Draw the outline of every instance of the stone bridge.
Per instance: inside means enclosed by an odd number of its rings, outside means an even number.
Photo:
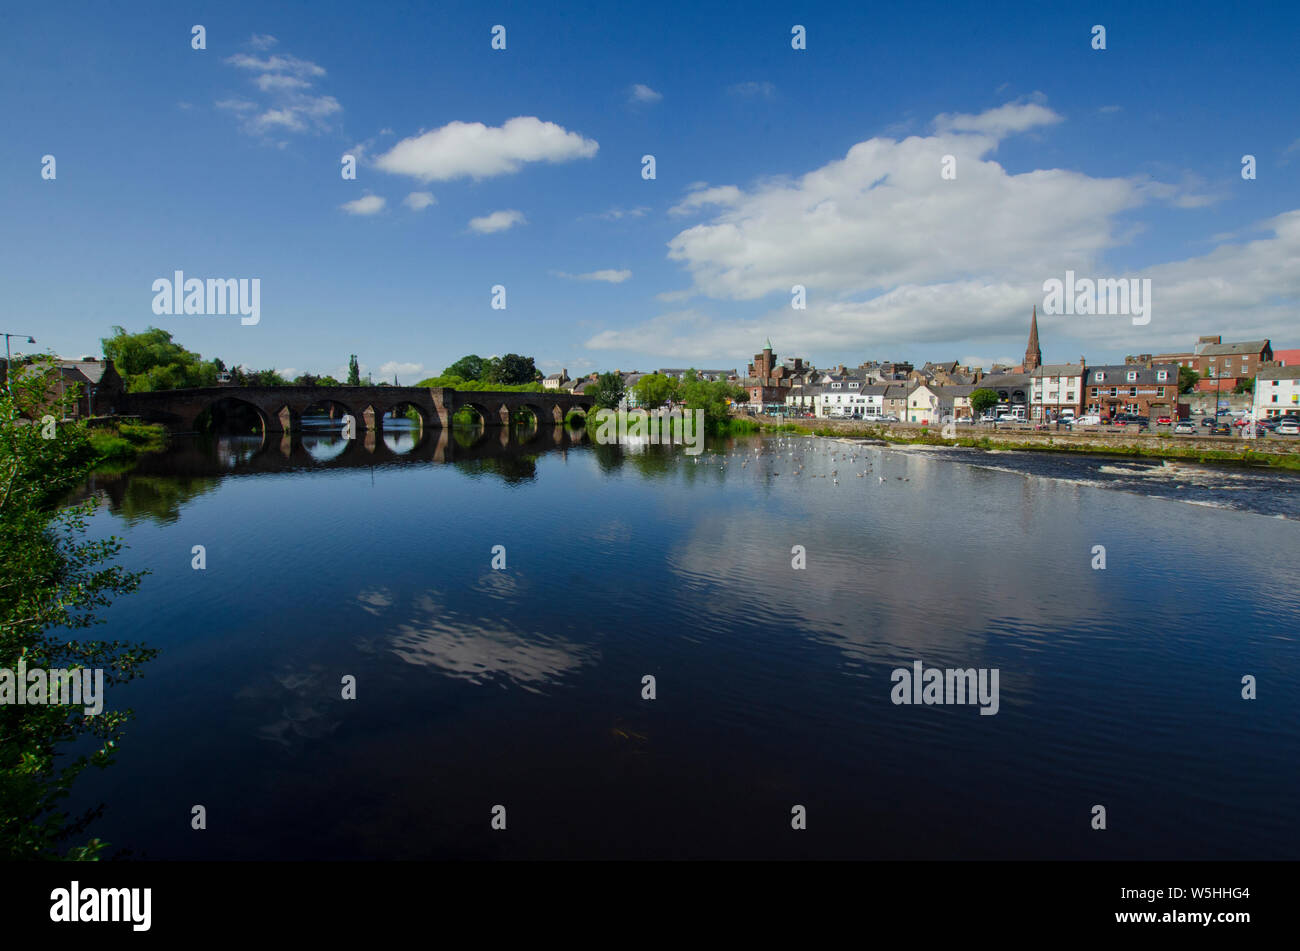
[[[357,432],[382,430],[384,417],[414,407],[420,418],[422,429],[450,427],[453,414],[463,407],[472,407],[488,426],[509,426],[516,411],[529,410],[539,426],[562,425],[570,410],[587,411],[594,405],[591,397],[555,392],[458,391],[454,389],[386,386],[296,386],[264,387],[221,386],[127,394],[118,402],[117,412],[164,425],[172,432],[194,432],[200,414],[218,405],[244,404],[255,411],[261,422],[263,433],[298,431],[303,413],[311,409],[327,409],[333,417],[353,416]]]

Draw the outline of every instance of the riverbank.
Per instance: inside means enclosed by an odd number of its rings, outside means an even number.
[[[113,469],[135,461],[142,454],[162,452],[170,444],[166,429],[161,425],[138,422],[110,422],[90,427],[87,432],[87,437],[94,454],[96,470]]]
[[[957,428],[957,435],[946,438],[930,427],[870,424],[849,420],[808,420],[806,424],[759,421],[764,432],[781,432],[837,438],[867,438],[894,444],[915,444],[953,446],[993,450],[1011,450],[1141,457],[1272,467],[1300,472],[1300,440],[1281,437],[1253,440],[1234,437],[1175,436],[1171,434],[1134,434],[1106,431],[1083,432],[1022,430],[996,431],[964,425]]]

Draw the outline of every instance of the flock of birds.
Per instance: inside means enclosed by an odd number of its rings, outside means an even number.
[[[740,446],[725,454],[717,467],[724,472],[730,462],[739,459],[741,470],[747,469],[752,460],[757,470],[766,464],[765,475],[779,477],[782,473],[774,468],[780,458],[788,459],[792,467],[789,474],[796,478],[804,475],[805,462],[811,456],[823,456],[833,463],[856,466],[861,454],[865,468],[852,474],[859,478],[866,478],[873,473],[872,462],[867,460],[866,447],[817,439],[783,437],[766,441],[763,446],[754,448],[751,453]],[[808,473],[808,479],[830,479],[833,485],[839,485],[838,468],[834,466],[829,473]],[[882,485],[888,481],[885,476],[876,474],[877,482]],[[894,480],[908,482],[910,478],[896,475]],[[691,457],[696,465],[701,464],[701,456]],[[713,465],[713,459],[705,459],[705,465]]]

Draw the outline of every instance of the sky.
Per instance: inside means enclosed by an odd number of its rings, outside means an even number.
[[[7,4],[0,14],[0,264],[7,307],[0,331],[35,335],[33,350],[96,355],[112,327],[163,327],[189,349],[251,368],[344,375],[350,353],[376,378],[414,384],[468,353],[532,355],[543,372],[697,366],[741,371],[769,336],[777,352],[827,366],[877,359],[1020,363],[1035,305],[1045,362],[1121,362],[1126,354],[1188,350],[1202,333],[1300,348],[1300,7],[1293,3],[884,4],[759,3],[734,4],[236,3]],[[1151,280],[1150,322],[1115,316],[1043,314],[1044,281],[1078,277]],[[188,277],[260,280],[260,318],[154,314],[154,280]],[[343,178],[343,156],[356,158],[356,179]],[[494,286],[505,287],[505,309],[493,309]],[[505,49],[492,49],[496,25],[505,27]],[[805,49],[793,49],[793,27],[804,27]],[[1245,155],[1254,156],[1255,178],[1242,177]]]

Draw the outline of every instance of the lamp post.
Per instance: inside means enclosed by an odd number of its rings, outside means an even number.
[[[35,344],[35,338],[29,335],[13,333],[5,333],[6,355],[6,383],[8,393],[12,401],[12,361],[9,342],[11,337],[27,337],[27,344]]]

